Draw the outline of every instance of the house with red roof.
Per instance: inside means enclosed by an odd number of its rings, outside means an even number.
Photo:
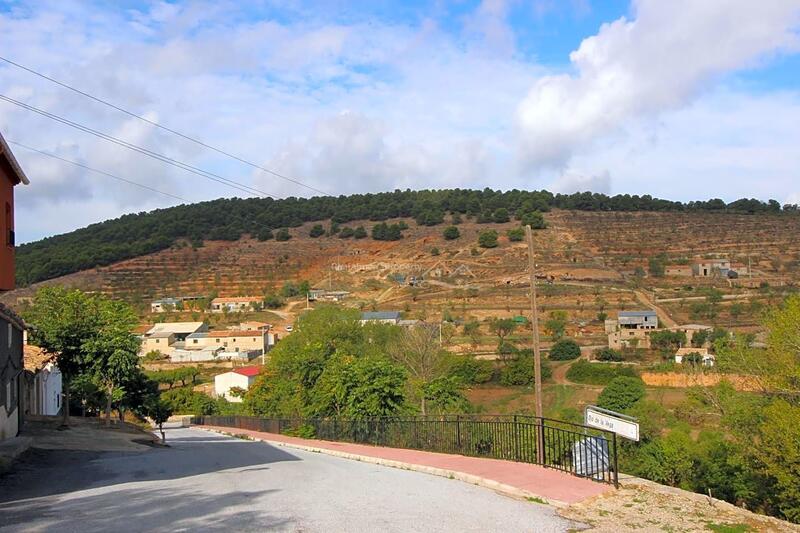
[[[246,366],[233,369],[232,371],[219,374],[214,377],[214,391],[216,396],[223,398],[231,402],[242,402],[241,396],[236,394],[237,391],[247,391],[257,378],[261,371],[261,367],[255,366]]]

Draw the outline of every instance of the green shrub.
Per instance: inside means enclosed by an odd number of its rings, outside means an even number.
[[[318,224],[315,224],[311,229],[308,235],[312,238],[316,238],[321,236],[325,234],[325,231],[322,225]]]
[[[497,231],[493,230],[482,231],[479,235],[478,242],[480,247],[487,248],[493,248],[498,246],[498,235]]]
[[[492,361],[484,360],[478,360],[471,356],[454,356],[453,361],[449,363],[448,376],[459,378],[463,384],[477,384],[489,382],[492,379],[494,371],[494,365]]]
[[[353,237],[355,232],[352,228],[348,227],[342,227],[339,233],[339,238],[344,239],[345,239]]]
[[[606,385],[615,378],[621,376],[634,377],[638,377],[637,372],[632,367],[628,366],[599,363],[592,363],[584,360],[580,360],[571,365],[567,372],[566,376],[568,380],[576,383],[598,385]]]
[[[549,359],[554,360],[570,360],[577,359],[581,354],[580,346],[572,339],[562,339],[555,343],[552,347],[549,353]]]
[[[280,242],[284,242],[290,240],[291,236],[287,228],[283,228],[278,231],[275,235],[275,240]]]
[[[272,230],[268,228],[264,228],[259,230],[256,236],[258,241],[265,241],[273,239],[274,237]]]
[[[533,229],[545,229],[547,225],[542,214],[537,211],[523,213],[520,218],[521,225],[525,226],[529,225]]]
[[[620,376],[613,379],[603,390],[600,394],[597,401],[597,405],[602,408],[617,411],[623,411],[630,408],[645,396],[646,392],[644,383],[641,379],[627,376]]]
[[[353,235],[355,239],[362,239],[367,237],[368,235],[364,227],[362,226],[358,226],[354,231]]]
[[[507,231],[507,236],[510,241],[514,242],[518,242],[523,240],[525,236],[524,229],[522,228],[514,228]]]
[[[619,362],[624,360],[622,353],[612,348],[607,347],[605,348],[601,348],[594,351],[594,355],[596,360],[600,361],[611,362]]]
[[[454,240],[460,238],[460,233],[459,229],[455,226],[448,226],[443,232],[443,237],[447,240]]]
[[[501,384],[509,386],[516,385],[530,385],[534,383],[534,366],[533,357],[525,351],[516,357],[516,358],[508,363],[501,369],[500,376],[500,380]],[[544,360],[541,366],[542,380],[549,379],[552,375],[552,369]]]
[[[302,438],[310,439],[314,439],[316,436],[316,432],[314,427],[308,424],[303,424],[298,426],[289,428],[283,431],[284,435]]]

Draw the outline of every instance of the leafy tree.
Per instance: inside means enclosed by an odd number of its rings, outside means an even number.
[[[455,226],[448,226],[443,232],[443,237],[447,240],[454,240],[460,238],[460,233],[459,229]]]
[[[663,256],[659,255],[660,256],[649,258],[648,263],[648,271],[651,276],[656,277],[664,277],[665,273],[665,264]]]
[[[533,230],[540,229],[545,229],[547,226],[543,216],[540,212],[536,211],[531,211],[533,212],[528,212],[521,215],[520,220],[522,226],[530,226]]]
[[[163,425],[173,414],[170,406],[159,398],[153,396],[145,405],[146,416],[152,419],[154,425],[158,428],[161,434],[161,439],[162,443],[166,443],[165,433],[163,429]]]
[[[216,406],[214,400],[208,396],[202,393],[194,391],[191,388],[185,387],[164,391],[161,395],[161,399],[172,412],[180,414],[205,415],[216,414]]]
[[[294,283],[290,281],[286,281],[283,285],[281,289],[281,296],[288,298],[298,296],[300,293],[300,288]]]
[[[352,228],[348,227],[343,227],[339,233],[339,238],[344,239],[350,238],[354,236],[355,232]]]
[[[434,414],[460,413],[469,411],[470,407],[469,402],[462,392],[462,382],[456,378],[451,376],[440,376],[425,384],[423,388],[422,393],[425,398],[425,404],[429,413]]]
[[[573,339],[561,339],[552,346],[549,353],[549,360],[571,360],[579,358],[581,353],[580,347]]]
[[[566,311],[560,310],[550,312],[548,320],[545,322],[544,326],[545,330],[555,342],[560,339],[565,335],[567,321],[567,315]]]
[[[498,233],[494,230],[488,230],[486,231],[480,232],[478,239],[478,243],[480,247],[487,248],[492,248],[497,247],[498,243]]]
[[[256,235],[258,241],[265,241],[270,240],[274,238],[274,234],[270,228],[263,228],[259,230]]]
[[[504,208],[497,208],[492,214],[492,221],[496,223],[504,223],[509,222],[510,218],[509,214],[508,209]]]
[[[471,343],[475,348],[480,342],[480,323],[476,320],[472,320],[465,323],[463,327],[463,333],[470,338]]]
[[[367,237],[367,233],[363,226],[358,226],[354,231],[354,235],[355,239],[362,239]]]
[[[618,351],[608,347],[595,350],[594,355],[596,360],[600,361],[613,362],[619,362],[624,360],[623,354]]]
[[[507,386],[533,385],[535,378],[533,354],[528,351],[522,351],[511,361],[502,367],[500,374],[500,383]],[[543,361],[541,365],[541,374],[543,380],[549,379],[552,375],[552,370],[548,364]]]
[[[510,241],[514,242],[518,242],[523,240],[525,236],[524,229],[520,228],[512,228],[507,231],[507,236]]]
[[[325,235],[325,231],[324,227],[320,224],[315,224],[311,229],[308,235],[312,238],[316,238]]]
[[[424,323],[415,327],[403,329],[394,345],[390,347],[391,357],[408,369],[412,384],[417,390],[420,401],[420,411],[422,415],[427,415],[427,410],[425,389],[434,379],[444,375],[446,371],[447,352],[443,350],[439,342],[439,329],[433,325]]]
[[[645,387],[643,381],[638,378],[624,376],[620,376],[613,379],[603,390],[600,394],[597,401],[597,405],[602,408],[619,412],[624,411],[630,408],[644,397],[646,393]]]
[[[665,354],[672,354],[679,348],[686,345],[686,334],[681,331],[675,331],[663,330],[661,331],[653,331],[650,335],[650,344],[652,348],[660,351]]]
[[[459,380],[463,384],[477,384],[489,382],[493,378],[494,368],[491,361],[477,359],[471,356],[454,356],[448,361],[446,375]]]
[[[275,235],[275,240],[280,242],[284,242],[290,240],[291,236],[287,228],[281,228]]]
[[[491,318],[488,324],[490,331],[498,337],[499,344],[503,344],[506,337],[512,333],[513,333],[517,325],[511,318],[500,319],[502,318]]]

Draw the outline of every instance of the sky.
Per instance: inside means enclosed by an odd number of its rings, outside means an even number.
[[[0,0],[0,55],[144,117],[330,195],[414,188],[548,189],[552,191],[645,194],[675,200],[760,198],[800,204],[800,2],[796,0],[634,0],[334,1],[175,2],[38,0],[34,2]],[[12,145],[32,184],[16,188],[17,236],[22,243],[129,213],[248,193],[182,170],[0,100],[0,130],[5,138],[173,195],[160,194]],[[315,195],[319,193],[200,146],[0,61],[0,94],[276,197]]]

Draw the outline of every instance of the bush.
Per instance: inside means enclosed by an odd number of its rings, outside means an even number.
[[[611,348],[605,347],[607,348],[601,348],[594,351],[594,355],[596,360],[600,361],[613,362],[619,362],[624,360],[623,354],[618,351]]]
[[[630,377],[638,377],[637,373],[634,368],[627,366],[597,363],[592,363],[584,360],[580,360],[571,365],[567,372],[566,376],[568,380],[576,383],[596,385],[605,385],[609,383],[614,379],[621,376]]]
[[[514,228],[507,231],[507,235],[509,240],[513,242],[518,242],[523,240],[525,236],[524,229],[522,228]]]
[[[479,235],[478,242],[480,247],[487,248],[493,248],[498,246],[498,235],[497,231],[493,230],[482,231]]]
[[[194,391],[191,388],[185,387],[165,391],[161,394],[161,398],[168,408],[173,412],[177,414],[208,415],[216,413],[216,405],[213,399],[202,393]]]
[[[272,230],[268,228],[263,228],[265,229],[260,229],[257,234],[256,237],[258,241],[265,241],[273,239],[274,237]]]
[[[355,232],[352,228],[346,227],[344,227],[340,230],[339,234],[339,238],[345,239],[353,237]]]
[[[460,379],[464,385],[485,383],[492,379],[494,371],[494,366],[492,362],[487,360],[478,360],[471,356],[454,356],[454,360],[449,364],[448,375],[455,378]]]
[[[580,346],[572,339],[562,339],[555,343],[552,347],[549,353],[549,360],[571,360],[579,358],[581,354]]]
[[[275,240],[280,242],[284,242],[290,240],[291,236],[287,228],[283,228],[278,231],[275,235]]]
[[[168,359],[168,356],[164,354],[158,350],[151,350],[143,357],[144,361],[158,361]]]
[[[367,237],[368,235],[364,227],[362,226],[358,226],[354,231],[353,235],[355,239],[362,239]]]
[[[455,226],[448,226],[443,232],[443,237],[447,240],[454,240],[460,238],[460,233],[459,229]]]
[[[509,222],[510,218],[509,211],[505,208],[497,208],[492,214],[492,218],[493,222],[498,223],[504,223]]]
[[[511,361],[502,368],[500,374],[500,380],[501,384],[509,386],[516,385],[530,385],[534,383],[534,361],[532,356],[525,352],[523,352]],[[552,369],[544,360],[541,366],[542,380],[549,379],[552,375]]]
[[[603,390],[600,394],[597,401],[597,405],[602,408],[617,411],[624,411],[630,408],[645,396],[646,392],[644,382],[638,378],[623,376],[618,376],[611,381]]]
[[[433,247],[431,250],[431,255],[434,256],[439,256],[440,254],[440,250],[437,248],[439,247]]]
[[[275,294],[270,294],[264,297],[263,303],[264,307],[270,309],[277,309],[285,305],[285,300],[279,296]]]
[[[522,226],[530,225],[532,229],[545,229],[547,225],[541,213],[537,211],[528,212],[521,215],[520,220]]]
[[[325,234],[325,231],[322,225],[318,224],[312,227],[308,235],[312,238],[316,238],[321,236]]]

